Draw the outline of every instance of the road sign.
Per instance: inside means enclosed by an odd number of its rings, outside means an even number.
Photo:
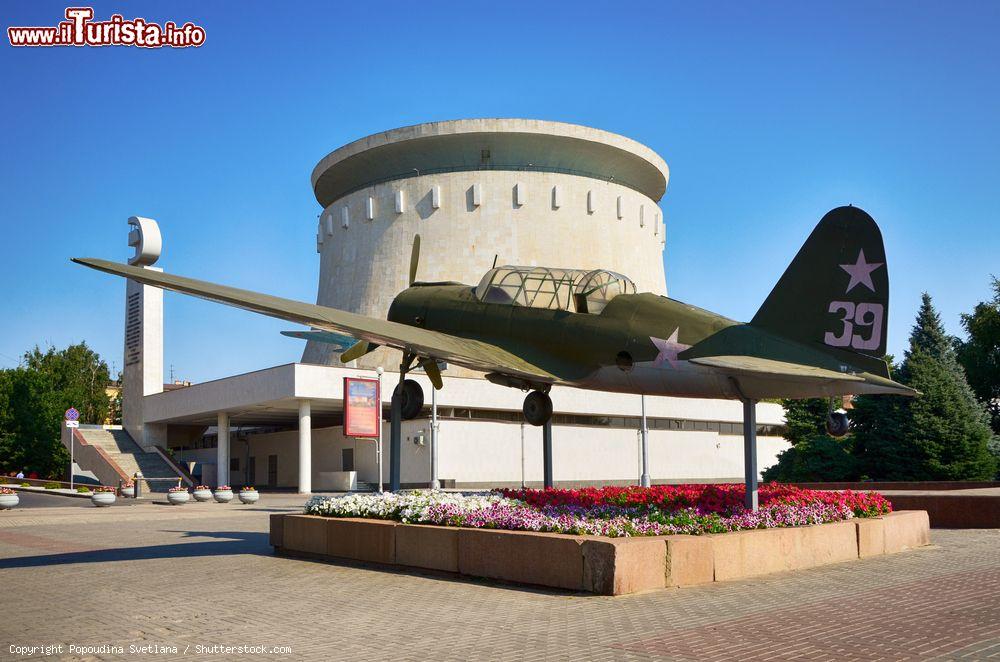
[[[66,423],[66,427],[69,428],[79,428],[79,422],[74,420],[67,420]]]
[[[78,410],[72,407],[65,411],[65,419],[68,421],[78,421],[80,414]]]

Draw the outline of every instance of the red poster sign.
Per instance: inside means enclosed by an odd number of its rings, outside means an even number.
[[[380,437],[381,405],[378,380],[344,377],[344,435],[350,437],[365,437],[376,438]]]

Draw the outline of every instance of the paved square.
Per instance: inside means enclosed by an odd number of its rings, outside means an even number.
[[[134,659],[499,660],[587,660],[806,659],[813,660],[1000,659],[1000,530],[932,530],[933,546],[908,553],[737,582],[611,598],[273,557],[267,539],[267,514],[298,509],[301,497],[267,494],[258,506],[191,504],[179,507],[143,504],[128,508],[28,508],[0,513],[0,582],[4,594],[0,623],[0,659],[43,659],[19,657],[9,647],[62,644],[64,649],[44,659]],[[268,647],[268,652],[210,652],[214,646]],[[131,655],[130,645],[166,647],[164,652]],[[79,654],[68,651],[68,644],[101,647]]]

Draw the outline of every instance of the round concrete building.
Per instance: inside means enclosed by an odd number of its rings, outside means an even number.
[[[315,239],[321,258],[318,304],[384,319],[394,297],[407,286],[413,235],[421,235],[421,252],[417,278],[423,281],[457,281],[475,285],[494,264],[612,270],[630,277],[640,291],[667,294],[663,264],[664,222],[658,202],[665,193],[669,175],[667,164],[654,151],[628,138],[593,128],[557,122],[517,119],[471,119],[420,124],[371,135],[335,150],[320,161],[311,175],[314,193],[322,208]],[[303,362],[337,366],[339,351],[329,344],[309,342],[304,352]],[[359,367],[395,369],[399,354],[382,349],[359,360]]]

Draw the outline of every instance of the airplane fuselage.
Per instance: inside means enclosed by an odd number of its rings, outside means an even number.
[[[390,308],[388,320],[467,338],[485,341],[518,355],[556,376],[560,384],[593,390],[711,398],[738,398],[731,381],[717,371],[676,358],[678,353],[722,329],[739,323],[722,316],[666,297],[650,294],[625,294],[615,297],[600,314],[577,313],[563,310],[480,302],[471,286],[455,284],[419,284],[400,293]]]

